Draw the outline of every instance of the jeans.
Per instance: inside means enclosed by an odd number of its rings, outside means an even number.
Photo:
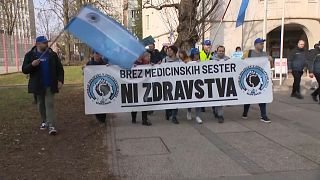
[[[300,88],[301,78],[303,74],[303,71],[292,71],[292,74],[294,78],[293,88],[292,90],[292,94],[299,93],[300,95]]]
[[[197,107],[196,109],[195,107],[196,113],[196,117],[200,117],[201,111],[201,107]],[[188,112],[191,113],[192,112],[192,108],[188,108]]]
[[[55,126],[56,116],[54,110],[54,93],[51,92],[51,88],[46,88],[45,93],[46,94],[41,95],[37,95],[37,101],[40,114],[43,122],[48,123],[46,124],[50,127],[54,127]]]
[[[217,115],[219,117],[223,117],[224,113],[223,108],[223,106],[216,106],[211,108],[213,109],[215,115]]]
[[[318,83],[318,87],[312,94],[312,96],[318,96],[318,94],[320,99],[320,73],[315,73],[314,75]]]
[[[261,117],[267,117],[266,107],[266,103],[260,103],[259,105],[260,109]],[[249,107],[250,109],[250,104],[246,104],[244,105],[244,109],[243,116],[247,117],[246,116],[248,115]]]

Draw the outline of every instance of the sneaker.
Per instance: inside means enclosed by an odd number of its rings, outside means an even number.
[[[297,93],[296,96],[297,99],[304,99],[304,97],[299,93]]]
[[[57,130],[53,127],[49,127],[49,135],[56,135],[57,134]]]
[[[225,117],[221,116],[219,117],[218,118],[218,122],[220,123],[224,123],[224,118]]]
[[[247,120],[248,118],[248,116],[244,114],[242,115],[242,119]]]
[[[191,112],[187,112],[187,120],[192,120],[192,116]]]
[[[46,123],[44,122],[42,122],[40,126],[40,130],[46,130],[48,128]]]
[[[299,93],[295,93],[291,94],[291,97],[294,97],[298,99],[303,99],[303,96]]]
[[[198,124],[202,124],[202,119],[200,117],[196,117],[196,121]]]
[[[317,95],[315,95],[311,94],[312,98],[315,102],[318,102],[318,98]]]
[[[172,121],[174,124],[179,124],[179,122],[176,117],[174,117],[173,116]]]
[[[267,123],[271,123],[270,119],[267,117],[261,117],[261,119],[259,119],[263,122]]]

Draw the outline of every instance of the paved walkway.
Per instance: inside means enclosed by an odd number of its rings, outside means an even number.
[[[274,102],[268,106],[269,115],[272,120],[272,124],[266,124],[259,121],[259,113],[258,106],[253,106],[249,113],[248,121],[241,119],[242,106],[225,107],[225,124],[219,124],[212,114],[211,108],[207,108],[207,112],[202,114],[203,124],[199,125],[192,121],[186,120],[186,110],[179,110],[180,125],[176,125],[164,119],[164,111],[157,111],[149,117],[153,124],[150,128],[139,124],[131,124],[131,117],[129,113],[117,114],[110,120],[108,128],[109,132],[107,139],[109,151],[112,155],[109,160],[110,171],[117,177],[124,179],[203,179],[251,180],[292,179],[320,180],[320,105],[313,102],[311,97],[307,96],[302,100],[290,98],[288,91],[276,91],[274,97]],[[304,94],[310,94],[310,90],[304,90]],[[137,120],[141,119],[140,112]]]

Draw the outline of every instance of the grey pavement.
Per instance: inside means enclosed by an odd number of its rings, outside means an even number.
[[[320,105],[313,102],[310,96],[311,90],[304,89],[305,99],[299,100],[290,97],[289,88],[279,88],[275,87],[274,102],[268,105],[268,114],[273,123],[267,124],[259,121],[259,107],[255,104],[250,110],[248,120],[241,119],[242,106],[231,106],[225,107],[225,123],[219,124],[212,114],[211,108],[206,108],[206,113],[201,113],[204,124],[198,125],[194,120],[190,121],[186,120],[186,109],[179,110],[178,120],[180,124],[176,125],[166,120],[164,111],[157,111],[149,117],[154,126],[146,127],[141,125],[141,113],[138,113],[138,124],[131,124],[131,113],[124,113],[116,114],[109,119],[107,141],[110,154],[108,162],[111,173],[120,179],[210,179],[237,180],[284,180],[288,179],[299,180],[320,180]]]

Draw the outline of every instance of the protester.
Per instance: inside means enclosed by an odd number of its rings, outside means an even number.
[[[205,40],[203,43],[203,49],[200,53],[200,60],[203,61],[207,61],[211,60],[214,54],[211,50],[212,46],[212,44],[210,40]]]
[[[196,48],[192,48],[190,52],[190,61],[187,63],[192,63],[199,62],[200,60],[200,53],[198,49]],[[196,117],[195,119],[198,124],[201,124],[203,122],[201,118],[200,117],[201,111],[201,107],[196,107],[195,109],[196,113]],[[192,108],[188,108],[187,113],[187,118],[188,120],[192,120]]]
[[[40,128],[42,130],[49,129],[49,135],[54,135],[58,133],[55,127],[56,116],[54,110],[54,94],[59,92],[63,85],[64,81],[64,70],[61,61],[56,53],[52,49],[48,47],[48,42],[49,42],[45,36],[40,36],[36,38],[36,44],[25,56],[24,61],[22,67],[22,72],[25,74],[30,74],[29,82],[28,87],[28,92],[32,93],[37,95],[38,106],[42,121]]]
[[[142,56],[143,57],[141,57],[136,61],[134,66],[145,65],[150,64],[151,54],[149,52],[145,52]],[[152,123],[148,121],[148,111],[142,111],[142,125],[147,126],[151,126],[152,124]],[[137,112],[131,112],[132,122],[134,125],[136,122],[136,120]]]
[[[155,49],[155,45],[154,43],[149,45],[149,49],[146,51],[149,52],[151,54],[151,58],[150,62],[153,64],[157,64],[161,62],[162,58],[161,59],[161,55],[158,49]]]
[[[231,56],[232,59],[236,59],[234,58],[241,59],[243,57],[243,53],[241,47],[236,47],[235,52],[232,53]]]
[[[260,38],[258,38],[254,41],[254,45],[255,49],[254,50],[250,50],[244,53],[244,59],[254,57],[268,57],[270,62],[272,59],[267,53],[263,51],[264,47],[264,44],[265,40]],[[267,114],[266,103],[261,103],[259,104],[261,117],[260,119],[261,121],[267,123],[271,123],[270,119],[267,116]],[[244,106],[244,110],[242,116],[243,119],[247,119],[250,106],[250,104],[245,104]]]
[[[186,51],[184,50],[180,50],[179,53],[179,57],[184,63],[188,63],[190,60],[188,56]]]
[[[90,65],[106,65],[107,63],[107,61],[103,60],[103,58],[99,53],[94,51],[92,56],[89,61],[88,60],[87,66]],[[101,123],[105,123],[106,121],[106,115],[105,113],[103,114],[95,114],[96,120]]]
[[[318,84],[316,79],[313,75],[313,78],[311,78],[310,86],[310,90],[316,90],[318,86]],[[318,47],[318,43],[317,42],[314,46],[314,48],[309,50],[308,52],[307,59],[308,63],[308,67],[310,67],[310,63],[309,60],[310,62],[309,57],[311,52]]]
[[[214,52],[211,51],[212,47],[212,42],[209,40],[204,40],[203,45],[203,49],[200,53],[200,61],[207,61],[212,60],[213,55],[214,57]],[[201,109],[202,112],[205,112],[205,108],[203,106]]]
[[[167,51],[168,45],[164,44],[160,52],[160,54],[161,60],[165,58],[167,55]]]
[[[225,55],[225,47],[223,46],[218,46],[217,51],[217,53],[213,58],[214,61],[226,61],[230,59],[229,57]],[[221,106],[217,106],[212,108],[213,110],[213,112],[215,116],[218,120],[219,123],[223,123],[224,121],[224,116],[223,107]]]
[[[308,55],[308,62],[310,74],[309,75],[311,79],[312,77],[313,79],[314,75],[318,83],[318,87],[311,95],[314,101],[318,102],[319,101],[320,101],[320,41],[319,44],[314,48],[316,49],[311,50]],[[318,103],[320,104],[320,102]]]
[[[305,47],[305,43],[303,40],[299,40],[299,41],[296,48],[289,54],[288,61],[288,72],[293,74],[294,79],[293,88],[292,90],[291,97],[295,97],[298,99],[303,99],[303,97],[300,92],[300,88],[301,78],[303,74],[304,69],[306,66],[307,65],[306,58],[307,53],[304,47]]]
[[[167,55],[162,61],[162,63],[167,63],[178,62],[182,62],[182,60],[177,57],[178,48],[176,46],[172,45],[173,46],[169,46],[167,50]],[[172,122],[175,124],[179,124],[179,120],[178,122],[177,117],[178,109],[170,109],[166,110],[166,119],[169,120],[170,120],[170,116],[172,118]]]

